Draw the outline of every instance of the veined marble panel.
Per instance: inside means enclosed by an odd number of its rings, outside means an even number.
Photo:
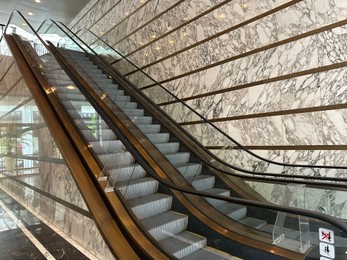
[[[314,112],[310,113],[306,113],[287,115],[283,115],[284,135],[284,145],[322,145],[324,141],[323,140],[323,129],[322,112]]]
[[[281,145],[284,143],[283,130],[282,120],[281,116],[275,116],[271,117],[264,117],[260,118],[248,119],[248,123],[247,127],[251,128],[251,133],[250,140],[251,142],[243,145]]]
[[[321,78],[319,74],[311,74],[311,75],[294,78],[278,82],[276,85],[280,85],[280,89],[281,95],[280,104],[281,104],[278,110],[287,110],[301,108],[312,107],[316,107],[321,105],[321,88],[322,84],[320,83]]]
[[[239,115],[243,115],[248,113],[248,89],[241,89],[234,91],[205,97],[188,101],[186,103],[199,113],[205,117],[209,119],[221,118],[226,117]]]
[[[319,74],[320,80],[321,97],[321,101],[322,105],[327,105],[342,104],[347,102],[347,68],[339,68],[341,69],[332,70]]]
[[[114,4],[110,11],[106,13],[106,9],[100,20],[89,29],[94,32],[94,33],[103,38],[106,42],[110,44],[116,40],[118,36],[112,33],[113,31],[113,27],[123,21],[129,19],[129,15],[137,9],[143,5],[147,5],[151,0],[145,1],[147,2],[143,2],[136,0],[130,0],[128,1],[120,1],[118,4],[118,1]],[[131,16],[136,15],[136,13],[131,15]]]
[[[132,16],[125,22],[116,27],[112,33],[118,35],[116,40],[109,43],[126,54],[140,46],[160,36],[180,24],[183,20],[192,10],[189,5],[193,0],[189,1],[184,1],[169,11],[165,12],[169,8],[179,2],[179,0],[169,1],[158,0],[152,1],[138,12],[136,16]],[[138,28],[146,24],[149,23],[144,27],[138,30]],[[151,21],[155,16],[158,19]],[[173,15],[175,12],[176,16]],[[119,43],[118,41],[122,39]],[[206,3],[207,7],[208,3]]]
[[[278,62],[278,70],[279,75],[284,75],[305,70],[315,68],[319,66],[318,57],[318,35],[314,35],[309,37],[304,38],[297,41],[288,43],[289,44],[282,45],[276,48],[276,52],[278,52],[279,59]]]
[[[274,83],[258,85],[247,89],[249,98],[249,114],[254,114],[268,112],[276,111],[280,110],[281,104],[281,99],[282,97],[281,92],[281,88],[282,82],[274,82]]]
[[[261,1],[249,5],[240,1],[231,1],[210,13],[175,31],[162,39],[130,56],[136,61],[139,67],[149,63],[185,48],[192,44],[212,36],[235,25],[269,10],[274,7],[273,1]],[[208,44],[210,47],[199,47],[202,49],[210,49],[217,50],[213,46],[221,42],[217,49],[222,48],[219,53],[225,56],[234,48],[238,50],[243,50],[242,46],[237,46],[237,43],[241,44],[242,42],[246,43],[246,30],[242,28],[214,40],[218,43]],[[266,34],[271,37],[276,36],[267,28],[269,24],[266,20],[270,18],[266,18],[256,22],[255,21],[253,26],[249,26],[248,34],[254,31],[258,36],[261,35],[259,39],[261,43],[265,43]],[[141,31],[130,37],[136,37],[140,34],[136,42],[143,44],[151,41],[150,35],[149,28]],[[256,43],[259,38],[247,36],[248,41]],[[123,42],[124,46],[129,46],[129,42]],[[132,50],[136,50],[136,46],[131,46]],[[170,23],[176,19],[169,19]],[[190,17],[181,21],[189,20]],[[119,49],[124,49],[121,45]],[[171,25],[170,28],[176,27]],[[156,48],[160,48],[159,52]],[[235,52],[240,54],[240,51]]]
[[[123,21],[118,25],[110,33],[115,36],[113,40],[108,43],[111,45],[113,45],[128,35],[131,34],[143,25],[147,23],[152,19],[169,8],[180,0],[170,1],[156,0],[152,0],[147,4],[145,5],[136,12],[136,14],[129,16],[129,18]],[[120,50],[124,53],[128,53],[128,49],[132,46],[137,46],[139,42],[136,42],[134,38],[126,38],[130,40],[123,46],[117,45],[113,46]],[[150,37],[153,35],[159,35],[167,30],[167,25],[164,23],[159,23],[146,37]],[[160,19],[162,18],[158,18],[155,22]]]
[[[206,1],[196,0],[190,0],[188,1],[183,1],[182,3],[166,13],[137,32],[133,34],[116,46],[118,48],[122,50],[128,50],[125,52],[130,52],[135,50],[140,46],[148,43],[152,41],[171,30],[190,20],[205,11],[218,4],[223,2],[223,0],[210,0]],[[175,31],[165,38],[164,43],[169,42],[168,47],[172,48],[179,46],[189,38],[191,43],[197,29],[197,27],[190,27],[191,23],[182,30]],[[160,40],[152,45],[164,47],[163,40]],[[146,49],[140,52],[143,53],[151,53],[151,51]],[[179,44],[173,44],[173,41],[179,39]],[[137,44],[129,46],[129,42],[134,42]],[[181,39],[174,37],[176,36],[180,37],[186,35]]]
[[[92,7],[98,2],[101,0],[91,0],[90,2],[86,4],[86,5],[74,18],[70,23],[68,26],[75,31],[78,31],[73,27],[77,26],[81,28],[82,24],[84,24],[82,17],[87,14],[87,13],[91,11]]]
[[[315,0],[314,3],[314,9],[316,17],[317,26],[321,27],[322,26],[342,20],[346,19],[347,13],[347,5],[346,1],[342,0]]]
[[[331,30],[323,32],[318,35],[318,41],[319,65],[322,66],[338,63],[342,62],[347,60],[347,25],[335,28]]]
[[[313,8],[315,0],[306,0],[298,3],[280,11],[276,15],[278,30],[278,40],[282,40],[313,30],[317,28],[316,21],[316,16]]]
[[[322,111],[323,130],[324,136],[324,144],[328,145],[332,145],[347,144],[347,109],[341,109],[337,110],[334,110]]]

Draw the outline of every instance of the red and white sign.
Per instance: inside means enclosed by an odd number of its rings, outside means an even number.
[[[320,241],[332,244],[334,243],[334,232],[331,230],[323,228],[319,228],[319,237]]]

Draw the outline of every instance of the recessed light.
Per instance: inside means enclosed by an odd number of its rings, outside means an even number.
[[[41,3],[43,1],[39,0],[35,0],[36,3]]]
[[[33,16],[35,14],[31,12],[26,13],[30,16]]]

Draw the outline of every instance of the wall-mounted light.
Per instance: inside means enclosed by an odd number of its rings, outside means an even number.
[[[35,3],[41,3],[43,1],[39,0],[35,0]]]
[[[35,14],[31,12],[26,13],[30,16],[33,16]]]

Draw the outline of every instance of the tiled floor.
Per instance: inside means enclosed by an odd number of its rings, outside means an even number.
[[[40,259],[89,259],[49,227],[37,218],[20,204],[12,198],[0,188],[0,260]]]

